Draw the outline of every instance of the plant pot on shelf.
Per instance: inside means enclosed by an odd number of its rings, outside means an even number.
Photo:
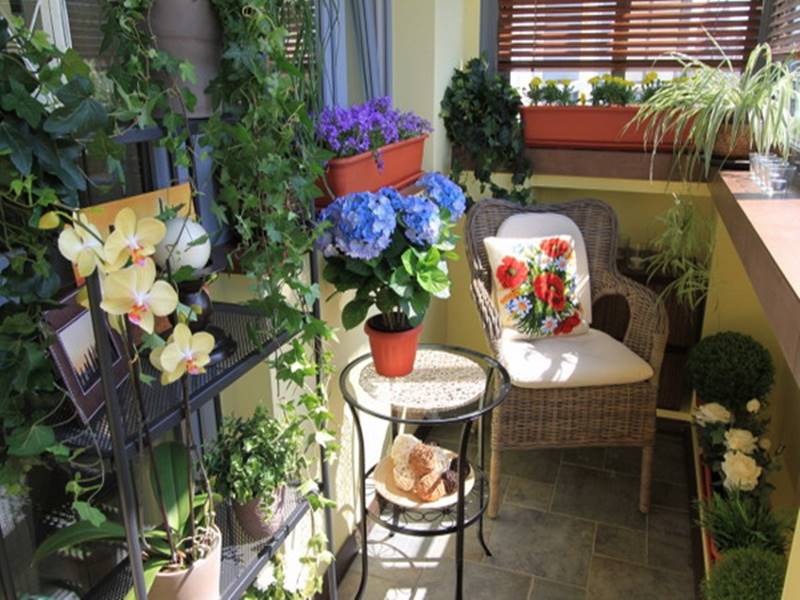
[[[410,374],[413,370],[419,339],[422,329],[421,324],[413,328],[398,332],[386,330],[382,325],[380,315],[369,319],[365,324],[365,331],[369,339],[370,347],[376,372],[386,377],[400,377]]]
[[[522,108],[521,112],[525,142],[528,147],[586,149],[627,150],[645,151],[644,135],[645,126],[635,126],[625,128],[638,112],[638,106],[528,106]],[[664,137],[658,149],[664,151],[672,150],[675,140],[674,135],[670,131]]]
[[[738,133],[734,141],[730,125],[723,125],[719,131],[714,145],[713,152],[714,156],[721,157],[728,157],[728,159],[743,159],[748,158],[750,147],[750,138],[751,134],[749,126],[744,126]]]
[[[262,508],[263,504],[261,498],[255,498],[245,503],[234,502],[233,507],[239,523],[246,533],[255,539],[263,539],[273,537],[283,523],[285,514],[287,487],[285,485],[280,487],[275,492],[273,500],[267,512]]]
[[[316,204],[318,209],[324,208],[336,198],[350,193],[366,191],[374,192],[384,187],[392,187],[399,190],[413,183],[422,175],[422,164],[426,134],[384,146],[379,149],[383,166],[380,170],[372,151],[364,152],[351,157],[330,159],[326,166],[325,178],[327,183],[327,189],[323,182],[319,182],[318,186],[323,192],[323,196],[317,199]]]
[[[148,600],[218,600],[220,586],[222,537],[220,531],[214,526],[213,531],[215,535],[211,550],[206,557],[197,561],[188,569],[172,571],[160,571],[156,576],[153,584],[148,594]]]
[[[167,52],[176,58],[189,61],[194,66],[197,79],[196,83],[184,84],[198,98],[194,110],[189,112],[189,116],[195,118],[207,118],[213,113],[213,107],[211,97],[205,90],[218,73],[223,50],[221,26],[210,0],[155,0],[150,15],[150,25],[156,38],[159,49]]]

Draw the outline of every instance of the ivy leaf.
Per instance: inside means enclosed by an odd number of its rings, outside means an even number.
[[[25,87],[15,79],[11,79],[10,82],[11,91],[0,98],[0,104],[5,111],[13,112],[26,121],[33,129],[39,125],[43,112],[43,108],[40,102],[33,98]]]
[[[35,424],[28,427],[22,427],[14,430],[7,440],[8,446],[8,454],[15,456],[26,457],[40,455],[49,447],[56,443],[55,435],[51,427],[39,424]]]
[[[79,53],[72,48],[68,48],[65,52],[61,60],[61,65],[67,78],[72,79],[79,77],[90,78],[90,70],[89,66],[80,55]]]
[[[107,121],[107,115],[103,106],[96,100],[88,98],[81,100],[75,107],[65,106],[52,112],[43,125],[46,132],[58,135],[69,135],[78,136],[97,129],[105,128]]]
[[[10,154],[10,159],[15,168],[23,175],[29,175],[31,170],[33,159],[33,151],[30,145],[26,144],[24,139],[20,139],[19,132],[15,131],[8,123],[0,123],[0,154]]]
[[[72,507],[82,521],[87,521],[97,528],[107,520],[106,516],[102,511],[86,502],[82,501],[73,501]]]
[[[178,67],[181,80],[192,84],[196,84],[198,80],[197,81],[197,77],[194,66],[191,62],[184,60],[179,63]]]

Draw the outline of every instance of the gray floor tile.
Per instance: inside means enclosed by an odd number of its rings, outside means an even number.
[[[417,581],[420,574],[416,571],[409,571],[396,581],[387,580],[371,574],[367,582],[365,592],[362,597],[366,600],[415,600],[424,598],[417,589]],[[339,597],[343,600],[350,600],[355,598],[360,581],[360,573],[351,570],[340,583],[338,587]]]
[[[608,448],[605,457],[605,462],[604,467],[609,470],[638,476],[640,474],[641,456],[641,448],[625,447],[616,447],[614,448]]]
[[[605,459],[606,448],[570,448],[563,451],[562,462],[583,466],[599,468],[603,468]]]
[[[552,506],[552,511],[636,529],[645,529],[646,519],[639,511],[639,479],[622,474],[564,464],[559,475]]]
[[[692,561],[691,523],[689,514],[653,506],[648,517],[648,564],[662,568],[691,571]]]
[[[661,570],[645,566],[633,564],[604,557],[595,556],[592,561],[588,584],[588,600],[691,600],[695,598],[693,577],[691,573],[680,573]]]
[[[561,450],[553,449],[538,449],[536,450],[519,451],[515,450],[502,452],[501,468],[502,474],[548,483],[555,483],[561,459]]]
[[[660,481],[653,481],[651,491],[651,501],[653,505],[669,508],[685,512],[689,512],[691,505],[691,496],[688,487]]]
[[[682,436],[670,434],[658,434],[656,439],[653,462],[653,480],[666,482],[685,487],[688,485],[686,447]],[[641,449],[628,447],[619,448],[609,448],[606,454],[605,468],[623,473],[639,476],[641,463]]]
[[[502,509],[493,529],[490,542],[494,556],[485,559],[484,563],[519,572],[523,572],[565,583],[581,586],[585,584],[592,548],[595,524],[586,521],[506,504]]]
[[[527,600],[533,577],[520,573],[514,573],[480,564],[470,562],[465,564],[464,573],[464,597],[473,600]],[[455,562],[451,560],[445,560],[431,569],[422,569],[418,584],[418,594],[426,600],[452,600],[455,592]]]
[[[511,477],[504,499],[507,502],[531,508],[542,510],[548,510],[550,505],[554,489],[554,485],[550,483],[545,483],[533,480]]]
[[[646,534],[642,531],[621,528],[599,523],[595,540],[594,553],[644,564],[646,560]]]
[[[538,578],[534,578],[534,582],[531,600],[585,600],[586,596],[585,590],[581,588],[566,585]]]

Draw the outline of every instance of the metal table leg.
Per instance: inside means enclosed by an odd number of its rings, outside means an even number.
[[[359,483],[361,506],[361,520],[360,524],[361,536],[361,553],[362,567],[361,580],[354,600],[360,600],[365,591],[368,575],[368,564],[367,527],[368,509],[366,499],[366,469],[365,446],[362,428],[358,414],[358,410],[351,407],[351,411],[353,418],[358,440],[359,456],[359,468],[360,472]]]
[[[463,585],[465,517],[465,481],[468,475],[468,457],[467,459],[469,436],[472,425],[471,420],[464,423],[462,431],[459,454],[459,471],[458,486],[456,548],[456,592],[455,596],[456,600],[462,600],[463,596]]]
[[[481,512],[478,523],[478,539],[487,557],[491,557],[492,554],[487,545],[484,534],[484,504],[486,500],[484,487],[486,479],[482,478],[479,483],[480,487],[479,493],[480,507]],[[478,459],[480,468],[482,473],[486,473],[485,466],[485,443],[486,421],[490,413],[486,413],[478,420]]]

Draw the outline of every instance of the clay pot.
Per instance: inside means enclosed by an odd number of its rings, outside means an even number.
[[[198,83],[193,84],[189,83],[184,84],[197,98],[195,109],[188,114],[192,118],[207,118],[213,113],[212,99],[205,91],[209,84],[218,74],[223,48],[221,27],[210,0],[155,0],[150,15],[150,23],[160,49],[181,60],[187,60],[194,65]]]
[[[396,332],[383,330],[380,326],[380,316],[376,316],[369,319],[365,324],[365,331],[369,339],[370,347],[376,372],[386,377],[399,377],[407,375],[413,371],[420,335],[422,331],[422,325],[403,331]]]
[[[724,157],[728,156],[728,159],[743,159],[748,157],[750,149],[750,130],[749,126],[745,126],[741,127],[735,140],[732,139],[731,125],[723,125],[719,131],[716,139],[713,151],[713,156]]]
[[[174,571],[162,571],[157,574],[154,582],[148,594],[148,600],[218,600],[220,587],[221,559],[221,544],[222,537],[218,528],[214,527],[216,538],[209,555],[193,564],[189,569]]]
[[[421,135],[410,139],[383,146],[380,150],[383,168],[379,169],[372,152],[365,152],[351,157],[331,159],[327,164],[325,178],[333,196],[329,195],[324,183],[320,181],[317,185],[323,192],[324,196],[316,200],[317,209],[324,208],[337,197],[356,192],[368,191],[373,192],[385,187],[392,187],[399,190],[415,182],[422,174],[422,163],[424,151],[424,145],[427,135]]]
[[[262,502],[260,498],[255,498],[243,504],[237,502],[233,503],[234,512],[241,526],[248,535],[255,539],[271,538],[276,534],[283,522],[285,515],[286,496],[287,490],[286,486],[281,486],[275,493],[273,501],[270,506],[269,517],[267,518],[262,508]]]

